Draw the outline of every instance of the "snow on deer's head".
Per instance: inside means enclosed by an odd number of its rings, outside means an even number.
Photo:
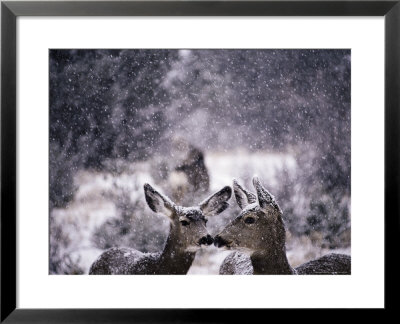
[[[171,230],[168,238],[179,248],[186,251],[196,251],[202,244],[209,245],[213,244],[213,239],[206,229],[207,217],[217,215],[226,209],[230,205],[226,202],[230,199],[233,190],[228,186],[215,193],[196,206],[190,207],[186,207],[178,206],[167,197],[161,194],[148,184],[144,184],[144,188],[146,200],[148,205],[152,211],[165,215],[169,218],[171,225]]]
[[[235,249],[251,253],[255,251],[272,249],[285,243],[285,230],[282,218],[282,212],[275,199],[262,185],[258,177],[253,177],[253,185],[256,191],[256,195],[240,186],[236,180],[233,181],[233,187],[236,200],[241,210],[240,214],[230,223],[215,237],[214,242],[215,246]]]

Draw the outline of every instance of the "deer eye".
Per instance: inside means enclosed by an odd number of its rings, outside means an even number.
[[[255,218],[250,216],[248,218],[247,216],[244,220],[245,223],[247,224],[251,224],[255,223]]]
[[[186,220],[181,220],[180,223],[184,226],[188,226],[189,224],[190,223]]]

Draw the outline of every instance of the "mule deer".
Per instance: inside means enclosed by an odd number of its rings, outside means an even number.
[[[282,217],[282,212],[274,197],[262,186],[258,178],[254,176],[253,181],[257,196],[242,187],[234,180],[233,187],[237,203],[243,211],[214,238],[214,244],[218,247],[237,250],[226,257],[220,268],[220,274],[351,274],[351,257],[343,254],[329,254],[292,269],[287,259],[285,243],[285,229]]]
[[[184,157],[173,170],[169,175],[169,180],[172,191],[172,198],[178,203],[183,204],[191,201],[193,197],[206,193],[209,189],[210,181],[208,171],[205,163],[204,154],[200,149],[182,139],[180,140],[176,140],[176,144],[179,149],[180,153],[184,152]]]
[[[211,245],[213,241],[206,228],[207,217],[221,213],[229,206],[227,202],[230,198],[232,193],[231,187],[227,186],[206,199],[197,206],[193,207],[182,207],[175,204],[167,197],[161,194],[148,184],[144,184],[145,197],[148,205],[152,211],[163,214],[169,218],[170,222],[170,231],[163,251],[158,253],[143,253],[134,249],[121,247],[112,248],[104,252],[92,265],[88,274],[186,274],[194,260],[195,254],[202,244]]]

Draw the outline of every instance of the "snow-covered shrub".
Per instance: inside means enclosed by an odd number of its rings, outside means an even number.
[[[79,164],[79,157],[68,152],[68,140],[63,148],[58,142],[50,141],[50,146],[49,151],[50,156],[49,165],[49,197],[50,209],[57,207],[64,207],[71,200],[76,189],[73,182],[73,178]]]
[[[106,219],[94,232],[92,238],[94,245],[101,250],[120,246],[131,247],[143,252],[154,252],[162,250],[166,239],[168,228],[167,220],[160,216],[156,215],[148,208],[143,195],[143,185],[135,183],[134,195],[123,187],[119,187],[114,182],[113,190],[104,196],[105,199],[110,199],[115,205],[117,212],[116,216]]]
[[[276,193],[280,205],[283,211],[285,223],[292,234],[297,236],[306,235],[317,235],[321,237],[321,245],[333,248],[350,246],[350,233],[351,221],[350,198],[350,184],[347,178],[350,174],[350,165],[345,164],[340,168],[338,164],[332,163],[328,165],[321,163],[321,157],[313,152],[300,149],[297,153],[297,159],[298,166],[296,173],[291,176],[284,171],[278,176],[280,180]],[[338,153],[336,156],[332,156],[334,152],[330,152],[331,159],[343,159],[343,154]],[[338,172],[342,172],[341,176],[336,176]]]
[[[70,247],[73,243],[69,235],[69,231],[65,229],[62,225],[56,222],[53,215],[50,215],[49,246],[49,274],[82,274],[85,272],[79,264],[79,260],[73,259],[70,254]]]

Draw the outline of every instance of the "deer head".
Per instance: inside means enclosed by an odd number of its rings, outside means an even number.
[[[240,186],[236,180],[233,181],[233,187],[236,200],[241,210],[240,214],[217,235],[214,240],[214,244],[219,247],[224,247],[228,249],[235,249],[250,253],[258,251],[269,251],[273,254],[277,247],[280,251],[285,245],[285,230],[282,218],[282,212],[275,199],[261,184],[259,178],[253,177],[253,185],[256,191],[256,195]]]
[[[181,250],[188,251],[196,251],[202,244],[209,245],[213,243],[213,239],[206,229],[207,218],[220,213],[230,205],[226,202],[230,199],[232,192],[231,188],[227,186],[212,195],[203,201],[199,205],[192,207],[186,207],[178,206],[167,197],[161,194],[148,184],[144,184],[144,188],[146,200],[148,205],[152,211],[165,215],[170,220],[171,228],[169,238],[171,245]]]

